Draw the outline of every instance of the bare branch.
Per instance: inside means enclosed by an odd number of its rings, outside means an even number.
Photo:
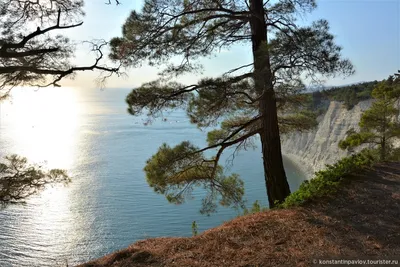
[[[232,69],[224,73],[223,76],[225,76],[233,73],[234,72],[235,72],[244,68],[246,68],[254,65],[254,63],[249,63],[251,64],[248,64]]]
[[[79,0],[64,1],[58,0],[50,0],[34,2],[29,1],[21,3],[17,0],[10,0],[9,6],[2,8],[9,8],[9,12],[17,16],[18,13],[18,19],[14,20],[6,15],[0,15],[0,19],[4,21],[3,37],[0,41],[0,90],[2,90],[2,94],[0,98],[6,97],[12,88],[19,85],[37,86],[41,87],[53,85],[59,86],[58,81],[78,71],[97,70],[103,73],[102,81],[114,74],[120,75],[120,65],[109,67],[105,65],[101,65],[100,61],[104,58],[102,50],[107,43],[103,41],[99,44],[92,42],[92,52],[97,53],[94,63],[88,66],[72,66],[69,61],[76,47],[70,43],[69,39],[61,35],[51,35],[51,33],[57,30],[64,30],[77,27],[83,24],[83,22],[62,25],[61,18],[71,21],[71,17],[75,14],[80,14],[83,2]],[[30,30],[28,34],[23,33],[30,27],[23,27],[30,22],[36,22],[37,18],[42,22],[38,28],[34,31]],[[11,25],[20,26],[14,29]],[[49,78],[53,80],[48,83]]]
[[[253,119],[244,124],[232,133],[222,141],[216,144],[206,147],[195,152],[195,153],[199,153],[203,152],[207,150],[213,149],[221,146],[225,148],[235,144],[256,134],[262,129],[259,129],[255,130],[248,133],[242,136],[235,140],[228,142],[228,141],[241,131],[248,127],[260,119],[260,117],[257,117]]]
[[[121,4],[119,0],[115,0],[116,4],[116,5],[120,5]],[[104,4],[111,5],[111,0],[107,0],[109,1]]]
[[[31,33],[25,37],[18,43],[4,43],[1,47],[0,49],[5,51],[6,50],[12,48],[23,48],[28,41],[38,36],[50,31],[60,29],[65,29],[74,28],[82,25],[84,23],[83,22],[75,24],[64,26],[59,26],[59,21],[56,23],[58,24],[51,27],[45,28],[47,29],[42,30],[38,27],[36,31]]]

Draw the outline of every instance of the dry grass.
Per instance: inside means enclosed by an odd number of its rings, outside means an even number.
[[[337,194],[301,208],[282,210],[274,210],[241,217],[209,230],[195,237],[187,238],[156,238],[136,242],[126,249],[114,253],[80,266],[85,267],[113,266],[117,267],[140,266],[311,266],[313,259],[339,257],[392,257],[400,255],[400,163],[390,163],[377,166],[374,170],[368,170],[348,180],[343,187]]]

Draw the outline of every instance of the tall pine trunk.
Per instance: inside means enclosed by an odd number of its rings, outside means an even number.
[[[281,149],[280,135],[279,131],[275,93],[273,89],[272,73],[270,66],[270,61],[268,47],[267,28],[262,0],[250,0],[250,7],[252,14],[250,21],[252,36],[252,46],[254,65],[254,76],[255,86],[257,91],[261,97],[259,101],[259,112],[262,117],[262,131],[259,133],[261,138],[264,172],[268,197],[270,208],[274,207],[276,202],[281,203],[290,193],[290,189],[287,180],[283,164]]]

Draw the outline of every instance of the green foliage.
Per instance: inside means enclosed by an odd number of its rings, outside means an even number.
[[[284,203],[277,206],[280,208],[287,208],[301,205],[312,200],[330,195],[337,191],[338,186],[345,177],[351,174],[356,173],[366,166],[370,166],[376,161],[370,150],[363,150],[361,153],[346,157],[340,160],[334,165],[327,165],[326,169],[315,173],[315,177],[313,179],[304,181],[300,186],[299,189],[287,197]]]
[[[317,114],[314,112],[307,110],[302,110],[297,113],[298,114],[294,114],[283,116],[282,115],[279,122],[280,130],[282,133],[286,133],[291,132],[296,130],[299,131],[305,131],[313,128],[317,126],[318,124],[316,120]]]
[[[241,215],[246,215],[260,212],[265,211],[268,209],[260,206],[262,205],[260,205],[258,200],[256,200],[252,205],[251,209],[250,210],[246,208],[243,209],[243,214]]]
[[[251,104],[251,99],[255,98],[256,96],[253,91],[254,89],[250,82],[251,74],[245,74],[238,76],[230,77],[208,78],[201,79],[198,83],[197,87],[196,94],[193,94],[187,106],[187,113],[192,123],[196,123],[198,127],[216,126],[219,122],[218,119],[228,117],[245,116],[250,117],[257,109],[256,105]]]
[[[12,203],[16,203],[24,201],[29,196],[36,193],[47,186],[45,185],[56,183],[67,183],[71,181],[65,170],[53,169],[46,171],[40,166],[28,164],[27,159],[16,155],[5,156],[5,162],[0,163],[0,205],[6,205]]]
[[[372,82],[367,82],[355,84],[347,86],[340,86],[331,88],[327,90],[315,91],[311,93],[307,93],[308,99],[306,100],[308,108],[313,111],[320,115],[325,111],[327,107],[327,103],[332,100],[337,101],[343,102],[348,110],[353,108],[357,104],[361,101],[371,99],[372,97],[372,89],[379,83],[376,81],[370,81]]]
[[[308,102],[309,110],[315,111],[317,115],[317,116],[323,114],[325,111],[328,105],[325,104],[328,102],[326,96],[325,98],[325,94],[320,91],[315,91],[313,92],[308,94],[309,97]]]
[[[386,158],[386,160],[391,161],[400,161],[400,148],[392,148],[390,151],[389,155]]]
[[[347,138],[339,142],[339,148],[344,149],[350,148],[357,147],[363,144],[376,137],[377,136],[373,133],[369,132],[362,131],[364,132],[357,132],[353,129],[352,129],[347,132]]]
[[[369,82],[361,83],[348,86],[344,86],[333,88],[325,92],[327,97],[332,100],[344,102],[345,105],[348,110],[353,108],[359,102],[363,100],[371,99],[372,89],[377,85],[378,81],[373,81]]]
[[[195,187],[202,187],[207,191],[207,195],[203,198],[201,213],[209,214],[215,211],[217,207],[216,204],[217,200],[223,206],[243,207],[244,184],[237,174],[232,174],[228,176],[224,175],[222,167],[218,165],[216,159],[206,159],[200,149],[194,146],[190,142],[186,141],[172,148],[165,143],[159,148],[158,152],[149,159],[144,169],[146,173],[147,182],[157,193],[164,194],[169,202],[177,204],[183,203],[186,198],[191,198],[191,193]]]
[[[200,149],[185,141],[173,148],[164,144],[152,158],[148,160],[145,170],[148,183],[157,193],[164,194],[171,203],[182,203],[195,187],[204,187],[208,193],[203,200],[202,212],[207,214],[216,210],[216,203],[226,206],[243,206],[243,183],[236,174],[225,176],[218,160],[227,148],[235,153],[241,149],[254,146],[255,135],[270,131],[274,137],[261,139],[268,146],[280,139],[278,128],[283,132],[310,129],[316,125],[316,114],[307,110],[305,96],[300,94],[306,88],[301,80],[304,76],[315,79],[320,77],[341,74],[350,76],[353,72],[353,65],[341,56],[341,47],[336,45],[326,20],[319,20],[308,26],[297,26],[297,15],[302,12],[309,12],[316,7],[315,0],[303,0],[255,1],[253,6],[241,1],[211,1],[183,0],[171,1],[145,0],[141,12],[133,11],[124,23],[121,37],[112,38],[110,58],[127,66],[139,66],[145,63],[157,66],[164,64],[165,68],[161,70],[159,79],[136,88],[128,96],[126,100],[130,114],[137,115],[144,111],[151,117],[157,117],[164,109],[185,108],[191,122],[201,128],[215,127],[207,136],[208,147]],[[229,49],[233,46],[244,42],[248,43],[255,60],[244,66],[233,66],[220,77],[203,78],[191,85],[184,85],[171,81],[180,75],[201,70],[200,59],[217,54],[223,49]],[[271,181],[286,180],[279,152],[270,152],[276,156],[263,156],[283,171],[274,172],[276,177],[268,177]],[[269,26],[267,30],[271,38],[267,39],[262,27],[254,27],[262,17]],[[215,157],[205,158],[203,151],[216,149]],[[267,111],[262,103],[268,101],[273,104],[267,106],[272,110]],[[290,190],[285,188],[284,193],[276,196],[285,195]],[[271,124],[263,123],[274,117]]]
[[[395,104],[400,100],[400,80],[389,77],[388,79],[378,83],[372,92],[372,96],[375,100],[370,108],[363,113],[359,123],[360,129],[359,133],[353,130],[348,132],[347,137],[339,143],[339,147],[343,149],[352,149],[363,144],[371,144],[379,147],[381,154],[381,160],[385,160],[392,146],[392,139],[396,137],[400,136],[400,124],[397,118],[399,114],[399,109]]]
[[[310,26],[300,27],[295,30],[287,31],[278,31],[275,38],[270,41],[271,59],[272,63],[279,62],[285,62],[290,66],[290,60],[297,56],[303,58],[296,68],[291,68],[291,72],[297,77],[297,74],[307,69],[313,68],[321,74],[325,76],[331,76],[335,73],[340,72],[347,76],[354,73],[353,67],[349,60],[345,59],[341,59],[341,47],[335,44],[333,35],[329,33],[329,23],[325,20],[321,19],[313,22]],[[314,74],[309,73],[305,74],[310,77],[314,77]]]
[[[188,102],[190,95],[181,94],[173,99],[169,99],[169,95],[176,93],[182,85],[176,82],[170,82],[166,84],[161,85],[160,81],[156,80],[142,85],[141,87],[134,90],[126,97],[126,102],[128,105],[128,112],[132,115],[140,115],[145,107],[148,111],[148,115],[152,116],[156,116],[161,113],[162,110],[167,109],[179,108],[183,106]]]
[[[307,96],[302,100],[305,104],[309,110],[313,111],[317,116],[324,114],[327,109],[329,105],[329,102],[333,100],[343,102],[345,106],[348,110],[353,108],[357,104],[361,101],[371,99],[372,97],[372,89],[379,83],[376,81],[370,81],[372,82],[367,82],[355,84],[347,86],[341,86],[335,87],[328,89],[324,89],[320,91],[315,91],[311,93],[306,93],[303,95]]]
[[[192,227],[192,236],[197,236],[198,234],[198,226],[195,220],[194,222],[193,220],[192,224],[191,229]]]
[[[244,115],[239,115],[235,116],[231,116],[227,118],[221,122],[221,128],[209,131],[207,135],[207,142],[209,147],[218,146],[222,144],[227,147],[231,144],[237,143],[234,154],[242,150],[250,149],[254,149],[256,146],[255,141],[256,141],[255,137],[259,132],[261,128],[261,121],[258,117],[252,118],[248,116]],[[237,142],[237,140],[242,140],[244,141]]]

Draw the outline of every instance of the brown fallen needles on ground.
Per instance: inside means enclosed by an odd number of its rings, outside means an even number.
[[[313,260],[334,258],[371,259],[399,259],[400,251],[400,162],[380,164],[346,180],[337,194],[309,203],[299,208],[266,211],[237,218],[218,227],[209,230],[197,236],[188,238],[155,238],[136,242],[129,247],[96,260],[78,266],[87,267],[113,266],[117,267],[138,266],[273,266],[313,266]]]

